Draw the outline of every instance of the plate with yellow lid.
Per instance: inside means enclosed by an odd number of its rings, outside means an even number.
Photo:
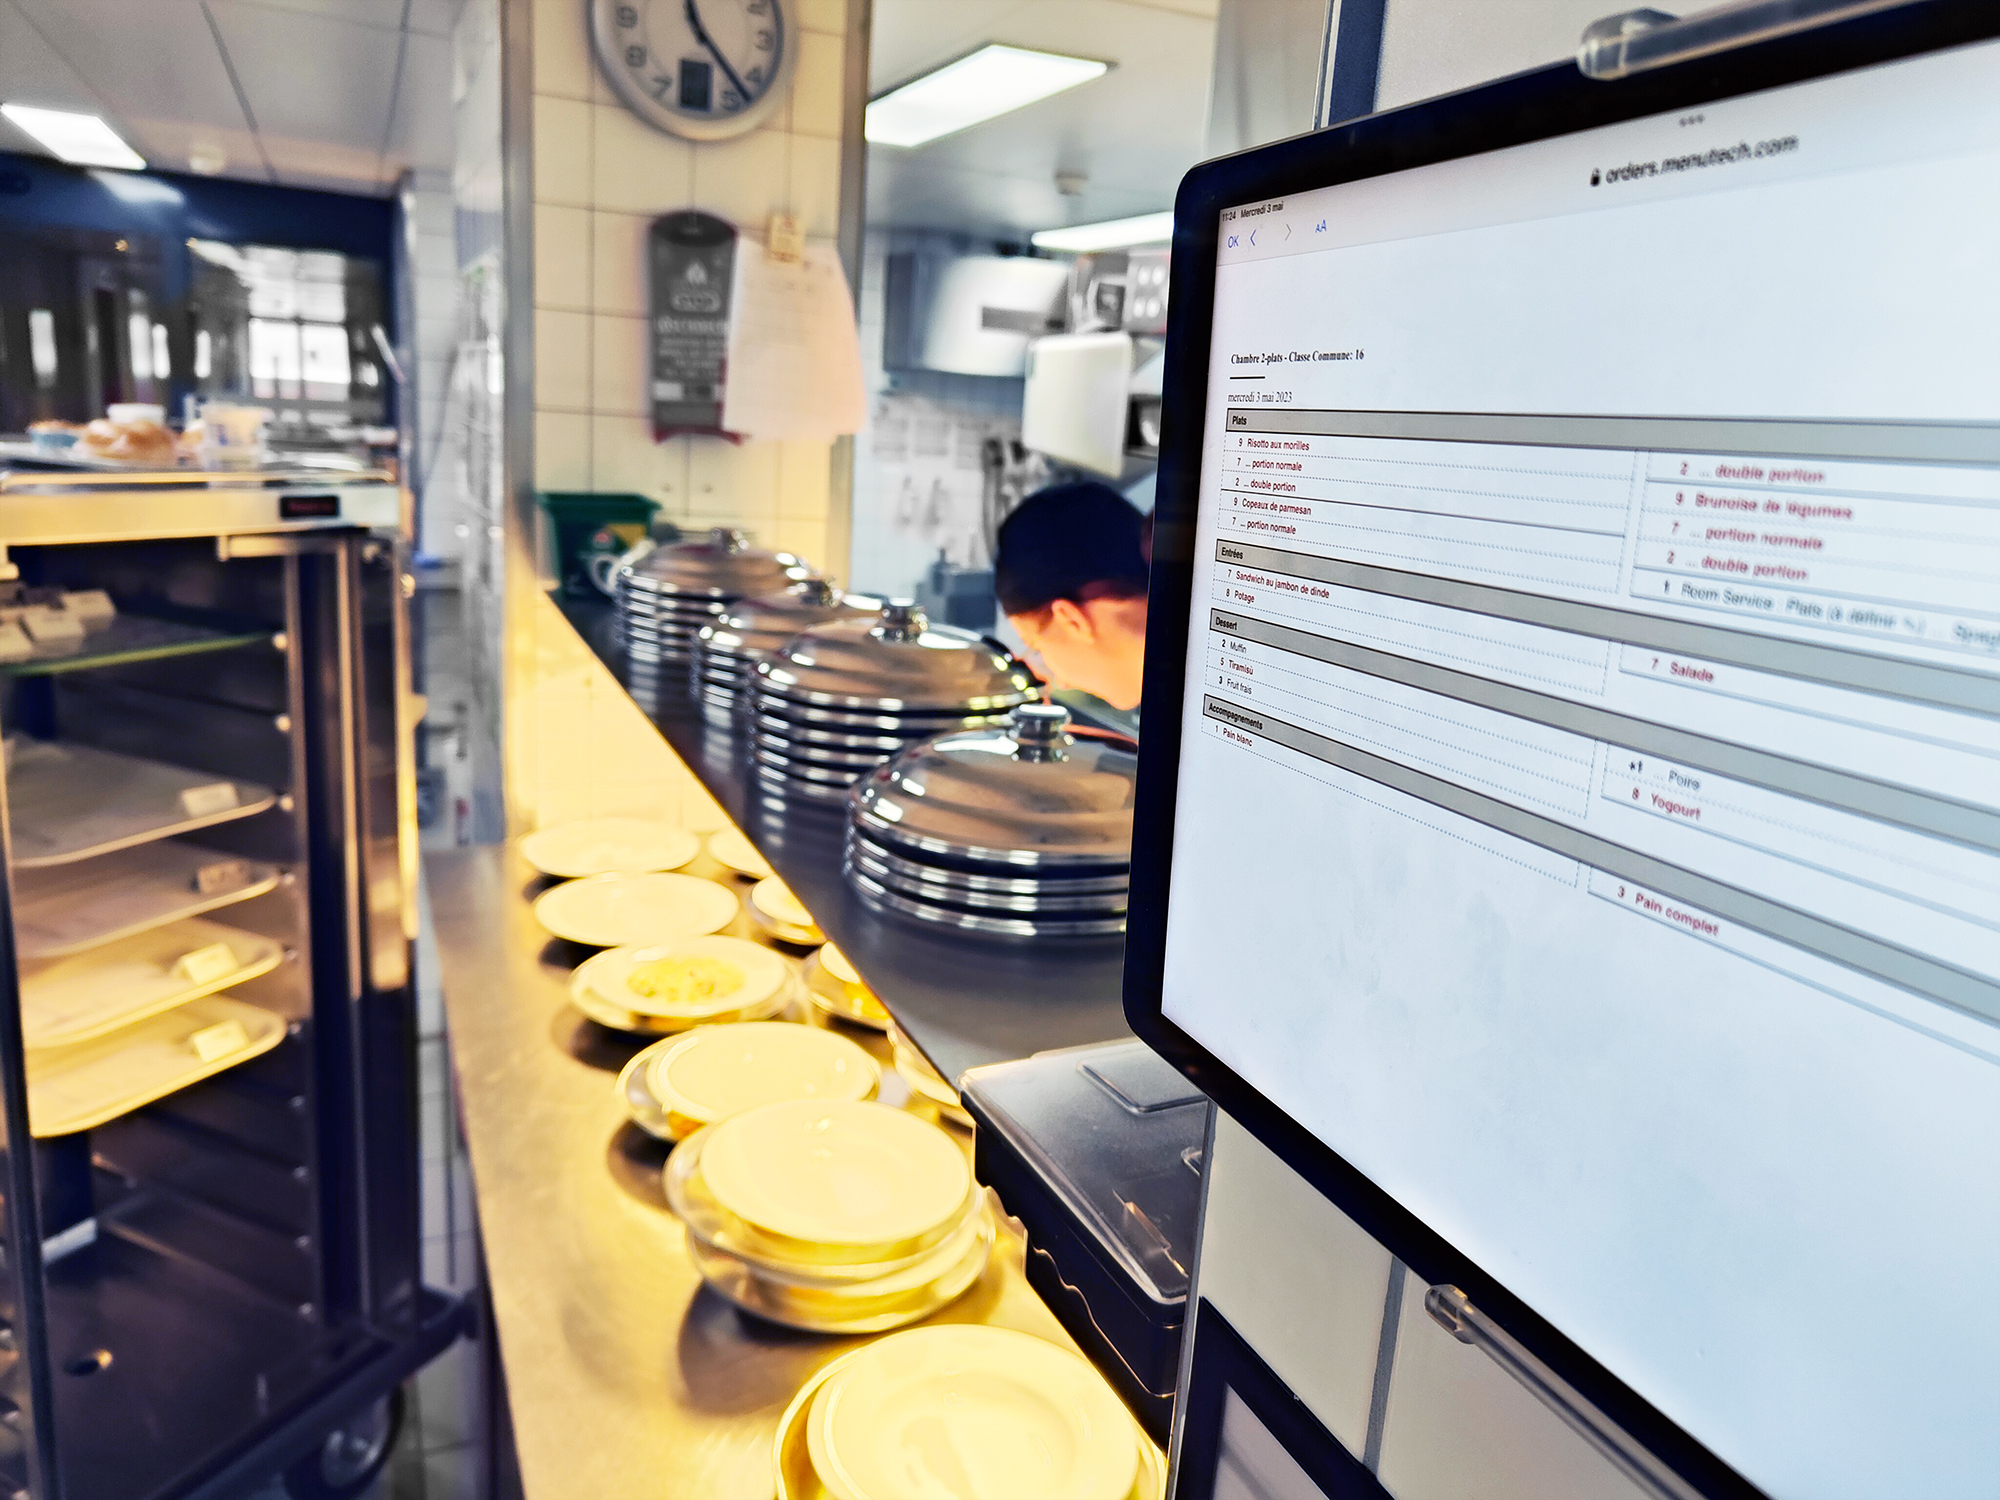
[[[838,1034],[793,1024],[769,1021],[704,1026],[661,1052],[650,1065],[649,1089],[678,1126],[683,1121],[691,1128],[713,1123],[764,1105],[789,1100],[865,1100],[873,1097],[881,1081],[878,1065],[862,1048]]]
[[[833,1500],[1128,1500],[1140,1473],[1139,1440],[1131,1417],[1099,1373],[1077,1354],[1016,1330],[977,1325],[940,1325],[893,1335],[863,1349],[818,1388],[804,1424],[812,1469]]]
[[[990,1260],[997,1232],[990,1215],[983,1212],[968,1220],[962,1232],[910,1268],[876,1279],[837,1285],[813,1285],[778,1274],[703,1243],[690,1232],[687,1242],[690,1258],[708,1285],[741,1309],[769,1321],[810,1332],[848,1335],[886,1332],[928,1316],[965,1294],[981,1276]]]
[[[943,1254],[951,1241],[968,1244],[968,1225],[984,1211],[985,1191],[972,1184],[958,1213],[927,1234],[888,1246],[829,1247],[766,1233],[725,1209],[713,1196],[701,1174],[701,1157],[719,1126],[707,1126],[686,1135],[666,1163],[661,1178],[668,1207],[687,1229],[690,1241],[731,1256],[788,1285],[815,1288],[838,1288],[879,1281]]]
[[[675,825],[659,821],[624,817],[610,817],[569,821],[537,830],[521,841],[522,856],[541,873],[562,878],[577,878],[609,873],[641,873],[676,870],[692,861],[703,847],[699,836]]]
[[[776,1500],[834,1500],[813,1465],[807,1429],[819,1391],[867,1351],[860,1348],[825,1365],[798,1388],[781,1419],[773,1447]],[[1165,1457],[1150,1440],[1134,1432],[1139,1462],[1128,1500],[1165,1500],[1167,1475]]]
[[[803,976],[812,1004],[821,1014],[880,1031],[886,1030],[890,1023],[890,1014],[837,945],[826,943],[804,961]]]
[[[935,1110],[941,1118],[968,1129],[973,1127],[972,1117],[963,1107],[958,1092],[929,1062],[897,1025],[892,1022],[885,1027],[891,1046],[891,1059],[896,1072],[908,1086],[913,1096]]]
[[[717,932],[737,917],[741,904],[733,891],[715,881],[676,873],[614,874],[571,880],[545,891],[532,905],[537,922],[556,936],[595,947],[659,944]]]
[[[969,1165],[959,1144],[933,1124],[880,1103],[808,1100],[767,1105],[720,1122],[706,1143],[700,1171],[708,1191],[725,1211],[768,1235],[810,1246],[831,1258],[885,1258],[933,1243],[957,1221],[972,1185]]]
[[[750,890],[748,904],[752,919],[766,932],[782,941],[798,945],[817,945],[825,942],[826,936],[816,923],[808,909],[781,879],[773,876],[759,882]]]
[[[664,1141],[673,1141],[677,1138],[665,1111],[651,1092],[647,1077],[651,1061],[678,1038],[670,1037],[643,1048],[629,1059],[621,1070],[615,1090],[632,1123],[651,1136]]]
[[[721,864],[738,875],[759,881],[772,877],[775,873],[772,867],[738,828],[727,825],[708,836],[707,851]]]
[[[806,1438],[806,1425],[814,1399],[823,1385],[863,1351],[856,1350],[825,1365],[807,1380],[794,1395],[781,1418],[773,1450],[777,1500],[831,1500],[813,1468]]]

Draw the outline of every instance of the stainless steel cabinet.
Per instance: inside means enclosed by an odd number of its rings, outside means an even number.
[[[0,1494],[83,1500],[224,1494],[299,1457],[456,1335],[456,1307],[420,1286],[416,1032],[410,961],[413,839],[406,644],[395,488],[385,481],[254,475],[109,488],[105,479],[0,476],[0,723],[7,745],[5,920],[0,922],[0,1123],[4,1123],[6,1271],[0,1291]]]

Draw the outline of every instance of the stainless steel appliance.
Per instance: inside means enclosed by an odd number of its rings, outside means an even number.
[[[707,536],[652,548],[618,568],[615,596],[619,638],[631,660],[677,670],[689,666],[697,633],[737,600],[775,593],[814,574],[811,566],[793,555],[752,547],[745,532],[717,526]]]
[[[9,857],[0,896],[0,1122],[5,1128],[5,1271],[0,1276],[0,1496],[96,1500],[235,1495],[288,1466],[301,1497],[347,1494],[394,1433],[384,1398],[459,1331],[458,1306],[420,1285],[415,1005],[412,978],[414,818],[400,491],[382,475],[21,473],[0,473],[0,710],[10,762],[0,806]]]
[[[931,625],[923,611],[907,599],[885,603],[876,619],[839,620],[809,628],[757,666],[752,751],[757,768],[780,789],[809,799],[838,802],[857,779],[908,745],[948,732],[996,723],[1035,694],[1034,678],[994,642],[963,630]]]
[[[1168,1443],[1196,1227],[1210,1105],[1200,1090],[1143,1044],[1129,1041],[1049,1052],[969,1070],[960,1080],[961,1104],[975,1124],[975,1172],[1027,1231],[1025,1270],[1030,1282],[1159,1443]]]
[[[724,609],[713,623],[702,627],[695,640],[690,685],[706,719],[717,725],[731,725],[750,708],[750,687],[754,666],[808,627],[841,618],[871,618],[880,611],[881,601],[871,596],[847,595],[826,579],[805,579],[778,593],[738,601]]]
[[[1114,934],[1126,924],[1137,746],[1119,737],[1081,737],[1072,731],[1069,711],[1059,705],[1031,703],[1015,708],[1007,724],[950,734],[907,749],[857,782],[852,792],[843,870],[866,904],[935,923],[996,936],[1029,938]]]

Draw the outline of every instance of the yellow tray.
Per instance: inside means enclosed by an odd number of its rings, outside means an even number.
[[[285,1035],[286,1021],[269,1011],[221,996],[208,996],[91,1042],[32,1053],[26,1061],[31,1135],[46,1139],[94,1128],[272,1050]],[[202,1036],[218,1049],[205,1058],[196,1048]],[[240,1040],[219,1030],[233,1023],[240,1028]]]
[[[265,894],[279,885],[280,873],[274,865],[232,856],[173,839],[123,849],[84,863],[16,871],[16,943],[20,957],[34,961],[72,955]]]
[[[281,962],[283,947],[270,938],[193,917],[74,956],[21,964],[21,1022],[24,1045],[30,1049],[72,1045],[103,1036],[267,973]],[[176,971],[183,956],[225,945],[235,962],[226,970],[195,981]]]

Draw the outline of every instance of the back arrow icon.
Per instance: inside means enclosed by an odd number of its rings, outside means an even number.
[[[1254,229],[1250,237],[1250,244],[1254,247],[1256,243],[1257,230],[1256,232]]]

